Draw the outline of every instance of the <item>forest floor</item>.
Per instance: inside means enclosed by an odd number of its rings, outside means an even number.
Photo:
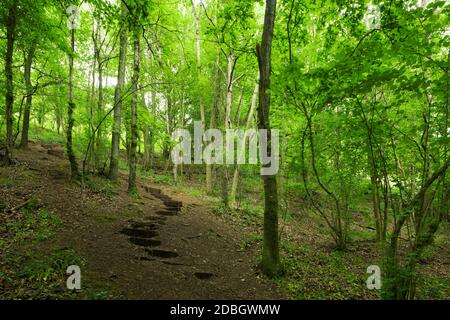
[[[258,273],[256,266],[256,251],[242,249],[242,231],[239,225],[227,223],[213,214],[202,200],[175,191],[165,187],[153,185],[144,179],[138,179],[138,196],[128,196],[127,191],[127,176],[121,176],[117,185],[113,185],[100,178],[91,178],[83,183],[70,182],[68,162],[63,155],[62,146],[33,143],[28,150],[17,150],[14,155],[18,162],[14,167],[0,169],[1,185],[0,192],[3,208],[13,208],[9,213],[0,214],[0,225],[7,226],[0,231],[0,298],[77,298],[152,299],[274,299],[283,297],[277,292],[275,285]],[[68,293],[65,287],[65,267],[69,264],[81,265],[82,289],[79,293]],[[23,209],[13,209],[22,204]]]
[[[121,174],[118,184],[97,176],[90,176],[82,182],[70,182],[68,161],[64,155],[62,145],[31,143],[29,150],[15,150],[16,165],[0,169],[0,299],[284,299],[379,299],[379,291],[366,289],[367,266],[381,264],[379,249],[374,241],[369,219],[357,212],[351,233],[353,240],[346,251],[336,251],[325,225],[294,196],[290,196],[287,215],[282,209],[280,224],[282,239],[280,246],[284,275],[272,281],[261,275],[257,267],[262,243],[262,212],[260,191],[247,178],[241,189],[243,200],[239,210],[225,211],[219,206],[220,198],[206,196],[201,189],[202,181],[186,176],[178,185],[173,185],[168,176],[153,171],[147,178],[138,178],[138,197],[127,194],[127,175]],[[435,245],[426,252],[419,271],[418,299],[450,299],[450,255],[449,224],[444,224],[436,238]],[[82,290],[74,293],[66,289],[66,269],[68,265],[80,265],[82,278]]]

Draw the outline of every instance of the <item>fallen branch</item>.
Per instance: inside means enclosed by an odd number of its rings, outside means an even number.
[[[15,212],[28,205],[34,198],[35,197],[30,197],[29,199],[19,205],[5,211],[8,213],[10,213],[10,214]]]

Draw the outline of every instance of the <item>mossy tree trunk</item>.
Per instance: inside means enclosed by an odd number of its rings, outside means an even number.
[[[7,33],[6,31],[7,44],[5,60],[5,85],[6,121],[7,128],[6,129],[6,147],[5,164],[10,164],[12,157],[12,149],[14,144],[13,129],[13,116],[14,94],[13,71],[13,61],[14,45],[16,34],[17,11],[18,5],[17,0],[12,0],[6,20],[6,25]]]
[[[130,120],[131,124],[131,136],[130,147],[129,170],[129,178],[128,193],[134,193],[137,191],[136,184],[136,173],[137,155],[136,151],[137,147],[137,138],[138,133],[137,120],[137,112],[138,92],[138,88],[140,65],[140,44],[139,33],[136,29],[133,34],[134,40],[133,39],[134,55],[134,64],[132,85],[132,89],[131,118]]]
[[[122,3],[121,9],[122,23],[120,35],[119,64],[118,68],[117,83],[115,90],[114,101],[114,120],[112,136],[111,154],[110,159],[109,178],[114,181],[118,179],[119,165],[119,155],[120,145],[122,109],[122,93],[125,81],[126,59],[128,36],[125,20],[127,15],[127,7]]]
[[[261,45],[257,44],[257,54],[260,73],[259,86],[258,128],[267,130],[267,147],[271,146],[270,120],[269,120],[271,96],[269,91],[270,89],[271,61],[272,42],[274,29],[276,5],[277,0],[267,0],[266,3],[264,26]],[[269,276],[274,276],[278,274],[280,270],[279,251],[278,214],[278,195],[276,175],[264,175],[263,178],[265,203],[264,214],[264,233],[262,259],[262,268],[265,274]]]
[[[31,107],[32,105],[33,89],[31,81],[31,69],[35,50],[35,46],[31,45],[28,49],[24,61],[24,80],[26,91],[26,99],[24,111],[24,115],[22,127],[21,140],[20,146],[24,148],[28,146],[29,134],[29,127]]]
[[[446,162],[427,179],[422,184],[421,188],[409,203],[404,203],[397,219],[391,236],[389,245],[386,250],[384,265],[383,298],[388,299],[395,299],[399,300],[414,299],[417,279],[416,268],[422,256],[424,249],[433,242],[433,238],[443,220],[444,214],[448,211],[449,189],[448,184],[442,188],[450,163],[450,158],[447,158]],[[421,226],[416,231],[416,235],[406,259],[403,264],[398,253],[398,242],[403,227],[411,216],[414,216],[415,224]],[[431,212],[432,206],[425,205],[425,203],[430,204],[436,197],[437,191],[441,188],[444,196],[440,205],[436,207],[435,212]]]
[[[69,92],[68,115],[67,140],[66,144],[67,150],[67,154],[69,159],[71,170],[71,175],[73,179],[79,179],[80,177],[77,160],[73,148],[73,139],[72,135],[74,122],[73,113],[76,106],[74,102],[73,91],[73,81],[74,69],[73,71],[75,44],[75,29],[70,29],[70,35],[71,51],[69,54]]]

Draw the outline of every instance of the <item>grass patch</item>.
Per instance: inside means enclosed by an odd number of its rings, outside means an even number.
[[[375,232],[368,229],[354,230],[353,229],[349,231],[349,238],[352,239],[364,240],[366,241],[373,240],[375,237],[374,232],[375,234]]]
[[[9,187],[13,186],[13,181],[11,176],[2,174],[0,176],[0,186],[3,187]]]
[[[95,217],[95,221],[100,224],[107,224],[116,222],[118,219],[118,217],[116,217],[103,215],[101,216],[97,216]]]
[[[95,193],[103,195],[109,198],[111,198],[116,194],[115,190],[115,186],[114,182],[108,179],[102,177],[96,176],[90,176],[85,178],[83,182],[85,187],[89,188],[89,189]]]
[[[142,209],[138,203],[129,203],[127,207],[123,210],[121,214],[123,217],[130,218],[135,218],[140,217],[144,214],[144,210]]]
[[[50,144],[64,144],[66,143],[66,139],[64,135],[48,129],[39,127],[32,127],[29,134],[30,138],[30,140],[34,140],[39,141],[43,143]]]
[[[68,276],[66,273],[67,267],[71,265],[78,265],[82,270],[87,263],[72,249],[63,248],[54,250],[47,255],[31,254],[11,257],[4,262],[5,264],[0,272],[0,299],[64,299],[79,298],[77,293],[67,290],[66,285],[66,281]]]
[[[163,175],[159,174],[161,175],[155,175],[154,180],[157,183],[161,184],[170,185],[172,184],[173,180],[172,176],[168,175]]]
[[[177,186],[174,188],[181,192],[185,193],[191,196],[198,197],[204,197],[206,193],[205,192],[205,191],[199,188],[188,187],[184,186]]]
[[[281,259],[284,272],[284,276],[275,280],[281,289],[294,299],[311,299],[320,300],[331,299],[335,300],[350,299],[364,299],[377,298],[377,293],[373,291],[369,291],[366,286],[366,282],[367,276],[363,261],[352,253],[334,251],[328,252],[320,252],[305,245],[297,245],[290,243],[282,243],[282,252]]]
[[[246,238],[243,242],[241,246],[241,251],[245,251],[254,246],[260,243],[262,243],[263,239],[263,238],[262,234],[258,233],[252,233],[251,235]]]
[[[439,278],[426,275],[421,275],[418,280],[417,285],[416,299],[421,299],[446,300],[450,299],[450,277],[444,278]]]
[[[212,213],[218,216],[220,216],[231,215],[233,212],[233,210],[229,208],[228,208],[221,202],[217,204],[215,204],[212,208]]]
[[[237,211],[237,212],[245,217],[251,217],[259,219],[263,217],[264,213],[264,208],[263,206],[252,203],[246,201],[242,201],[240,207]]]
[[[7,236],[0,238],[0,246],[7,248],[14,244],[27,241],[29,243],[40,241],[44,241],[54,235],[56,227],[62,223],[58,216],[46,209],[33,209],[34,204],[32,200],[26,207],[22,209],[19,217],[12,217],[7,220],[6,223],[0,225],[0,234],[4,234]]]

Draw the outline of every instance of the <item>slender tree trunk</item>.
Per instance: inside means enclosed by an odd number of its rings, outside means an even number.
[[[143,155],[143,159],[142,164],[145,171],[149,170],[150,166],[150,141],[151,143],[150,134],[150,127],[146,125],[142,127],[142,129],[144,148]],[[142,106],[147,110],[145,111],[150,112],[149,108],[148,108],[145,100],[145,96],[141,90],[141,100]],[[150,109],[152,108],[152,105],[149,105]]]
[[[231,129],[231,111],[233,103],[233,92],[234,82],[233,77],[234,69],[236,61],[236,57],[231,53],[227,58],[227,83],[226,102],[225,106],[224,127],[225,132],[229,129]],[[230,207],[229,206],[229,195],[228,184],[229,186],[228,168],[227,164],[226,159],[222,169],[222,193],[223,203],[226,208]],[[225,149],[227,144],[227,143],[225,135],[224,143]]]
[[[233,100],[233,90],[234,84],[233,77],[234,69],[236,61],[236,57],[233,55],[229,55],[227,58],[227,92],[226,99],[225,120],[225,130],[231,128],[231,112]]]
[[[131,115],[131,134],[130,149],[129,172],[129,180],[128,193],[134,193],[137,191],[136,184],[136,168],[137,156],[136,154],[138,129],[137,124],[137,114],[138,92],[138,87],[140,67],[140,45],[139,34],[137,30],[135,30],[133,35],[134,37],[134,65],[132,85],[133,94],[132,92]]]
[[[372,197],[373,212],[374,216],[376,233],[376,239],[379,243],[382,239],[382,230],[381,223],[380,206],[379,183],[376,165],[373,153],[373,151],[369,151],[368,159],[371,170],[370,179],[371,179]],[[369,149],[373,149],[370,141],[369,144]]]
[[[70,32],[71,52],[69,54],[69,93],[68,116],[67,139],[67,154],[69,159],[71,170],[71,175],[73,179],[78,179],[80,176],[77,161],[73,149],[73,141],[72,134],[74,122],[73,114],[76,104],[75,106],[73,95],[73,80],[74,70],[73,70],[75,46],[75,29],[71,29]]]
[[[155,148],[154,141],[154,136],[152,131],[150,129],[149,136],[149,169],[153,169],[154,165]]]
[[[427,196],[435,197],[436,193],[431,191],[433,184],[441,183],[447,172],[450,165],[450,158],[447,158],[444,164],[432,174],[426,176],[422,176],[421,187],[409,203],[405,203],[402,207],[398,219],[395,223],[393,231],[386,251],[384,265],[383,298],[388,299],[394,299],[401,300],[414,298],[416,276],[415,278],[417,261],[421,258],[423,250],[432,243],[434,235],[438,229],[443,217],[440,213],[435,217],[429,220],[429,224],[417,233],[421,236],[415,238],[408,256],[406,265],[402,265],[398,253],[398,241],[400,237],[402,228],[410,217],[414,214],[414,219],[421,219],[420,222],[424,222],[424,210],[429,210],[423,205]],[[428,159],[424,159],[424,168]]]
[[[5,92],[6,112],[6,123],[7,127],[6,134],[6,154],[5,163],[10,164],[12,157],[12,149],[14,144],[13,129],[13,113],[14,97],[13,76],[13,72],[12,68],[13,60],[14,45],[16,33],[16,23],[17,9],[18,5],[17,0],[13,0],[9,10],[6,23],[7,27],[7,45],[5,61],[5,73],[6,83],[5,81],[6,88]]]
[[[201,40],[200,19],[202,10],[202,6],[199,6],[199,9],[197,13],[196,6],[194,0],[191,1],[193,12],[195,18],[196,40],[197,67],[198,76],[200,77],[202,69],[201,64]],[[206,182],[207,192],[211,194],[212,188],[212,167],[210,164],[206,164]],[[206,120],[205,109],[202,95],[199,98],[200,114],[202,126],[202,130],[205,130],[206,124]]]
[[[201,48],[200,27],[200,16],[202,9],[201,5],[197,13],[195,4],[193,0],[191,0],[194,15],[195,19],[196,39],[196,48],[197,66],[198,76],[201,76]],[[202,96],[201,95],[199,100],[200,108],[200,113],[202,125],[202,129],[205,129],[205,123],[206,121],[204,105]]]
[[[236,127],[239,128],[240,126],[240,116],[245,90],[244,86],[243,88],[242,86],[241,90],[238,101],[239,101],[237,107],[234,118],[234,121],[233,121]]]
[[[209,128],[215,128],[217,110],[219,109],[221,87],[219,67],[220,61],[220,56],[219,51],[217,54],[215,70],[215,91],[214,100],[211,112],[210,123]],[[213,164],[206,164],[206,178],[207,194],[211,194],[213,190]]]
[[[119,61],[117,83],[115,90],[114,105],[114,120],[112,136],[112,141],[110,163],[109,178],[117,181],[119,169],[119,153],[120,147],[121,125],[122,101],[122,93],[125,81],[126,59],[127,46],[128,38],[127,29],[124,21],[127,15],[127,7],[122,2],[121,10],[122,22],[120,38]]]
[[[153,169],[154,165],[155,149],[155,145],[154,132],[152,128],[149,128],[149,154],[150,160],[149,158],[150,163],[149,164],[150,169]],[[152,87],[152,99],[150,107],[152,112],[150,113],[155,114],[157,108],[156,89],[156,85]]]
[[[236,204],[236,196],[238,187],[240,170],[240,165],[241,164],[237,163],[235,169],[233,177],[233,179],[231,191],[231,198],[233,202],[233,207],[237,207]],[[254,111],[255,110],[258,96],[259,83],[255,87],[252,98],[250,109],[248,115],[245,129],[247,130],[250,128],[253,117]],[[245,142],[243,145],[245,150]]]
[[[59,134],[61,133],[62,119],[61,102],[61,98],[58,97],[57,100],[57,104],[55,107],[55,113],[56,121],[57,133]]]
[[[30,115],[32,103],[33,90],[31,80],[31,69],[35,50],[35,46],[33,44],[27,51],[24,63],[25,66],[24,71],[24,79],[26,91],[26,98],[23,121],[20,146],[24,148],[28,146],[29,133],[29,129]]]
[[[103,111],[103,64],[101,60],[101,54],[99,45],[100,33],[100,20],[97,23],[97,29],[95,33],[94,42],[96,60],[97,64],[98,76],[98,92],[97,115],[97,122],[101,122]],[[101,146],[102,144],[102,131],[100,126],[97,131],[97,135],[96,137],[94,157],[95,157],[95,167],[97,171],[101,171],[101,160],[103,151]]]
[[[95,93],[95,89],[96,67],[96,52],[94,52],[94,57],[91,68],[90,79],[90,90],[88,102],[89,110],[89,123],[90,135],[90,139],[93,139],[94,131],[95,131],[94,120],[94,115]],[[91,144],[91,146],[88,151],[88,167],[91,167],[94,160],[95,144]]]
[[[171,89],[168,94],[167,99],[167,107],[165,116],[166,118],[166,125],[167,137],[169,137],[170,138],[165,141],[163,148],[163,154],[164,158],[168,160],[167,164],[167,168],[166,170],[169,168],[170,164],[171,150],[170,141],[172,134],[172,133],[175,129],[174,125],[173,124],[174,120],[173,118],[175,113],[176,112],[172,113],[172,89]],[[178,170],[178,165],[175,163],[173,163],[172,171],[173,175],[174,182],[177,182],[178,180],[177,174]]]
[[[102,148],[102,133],[101,126],[100,126],[97,131],[95,147],[95,166],[97,170],[101,169],[101,160],[103,151]],[[98,75],[99,87],[98,92],[98,96],[97,117],[98,121],[101,121],[103,114],[103,86],[102,81],[103,75],[103,71],[101,67],[99,67]]]
[[[376,233],[376,239],[379,243],[382,239],[381,207],[380,196],[379,189],[380,191],[379,177],[377,165],[375,156],[374,147],[373,135],[372,128],[367,117],[362,104],[360,104],[363,119],[367,132],[368,161],[370,169],[370,174],[372,193],[372,202]]]
[[[98,68],[98,80],[99,82],[98,95],[97,118],[99,123],[102,119],[103,115],[103,69],[100,62]],[[97,131],[95,154],[95,165],[97,170],[102,170],[102,163],[101,165],[103,155],[102,142],[102,129],[100,125]]]
[[[274,27],[276,7],[276,0],[266,0],[266,5],[264,27],[261,45],[257,45],[257,50],[259,68],[260,72],[259,89],[258,122],[259,129],[264,129],[268,130],[267,137],[267,146],[269,149],[271,145],[270,120],[269,122],[270,106],[270,83],[272,42]],[[278,195],[276,175],[263,175],[265,203],[264,216],[264,233],[262,259],[262,270],[269,276],[273,276],[277,274],[280,268],[279,259],[278,211]]]
[[[172,108],[172,103],[171,92],[169,92],[167,96],[167,106],[165,115],[167,136],[170,137],[172,136],[172,128],[171,124],[172,114],[171,110]],[[171,151],[170,147],[169,140],[165,139],[163,147],[163,155],[164,159],[169,160]]]
[[[144,143],[143,165],[144,169],[144,170],[148,170],[150,166],[150,141],[149,136],[150,138],[149,129],[147,126],[145,126],[142,131]]]

